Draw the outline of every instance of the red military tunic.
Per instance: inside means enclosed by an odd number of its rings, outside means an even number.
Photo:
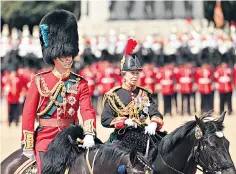
[[[215,71],[214,73],[216,85],[217,85],[217,88],[220,93],[223,93],[232,92],[233,89],[232,84],[232,70],[227,66],[229,65],[224,64],[219,66],[218,66]]]
[[[11,76],[11,74],[7,74],[9,75],[5,75],[2,80],[3,82],[3,91],[6,96],[7,96],[7,100],[8,104],[17,104],[21,102],[22,102],[21,99],[23,93],[22,93],[25,86],[24,87],[24,83],[19,75],[17,73],[15,76]]]
[[[43,127],[38,130],[35,146],[33,147],[34,142],[33,138],[34,128],[34,123],[36,115],[45,120],[60,119],[64,120],[67,119],[78,119],[77,112],[80,106],[80,111],[84,124],[84,129],[85,133],[94,131],[96,126],[96,117],[95,112],[91,104],[89,88],[86,80],[80,76],[69,71],[62,76],[60,81],[60,73],[56,70],[40,73],[35,75],[33,79],[27,95],[26,100],[24,105],[22,121],[22,142],[24,146],[23,150],[31,150],[34,148],[36,152],[42,151],[45,152],[49,144],[58,133],[58,132],[65,127],[41,126]],[[59,107],[54,112],[50,113],[50,109],[44,109],[52,103],[52,108],[56,105]],[[60,102],[58,98],[59,94],[63,95],[61,91],[64,91],[65,97],[63,98],[63,102]],[[53,97],[49,97],[48,93],[52,94]]]
[[[27,92],[30,86],[31,81],[33,77],[35,74],[34,72],[29,70],[30,69],[24,68],[20,68],[19,70],[18,68],[18,73],[20,76],[25,86]]]
[[[90,70],[88,66],[87,68],[85,68],[82,70],[81,70],[79,74],[85,78],[87,80],[89,89],[91,95],[94,95],[96,82],[95,75],[93,72],[93,71]]]
[[[235,87],[236,85],[236,66],[235,64],[233,71],[234,83]]]
[[[182,66],[177,67],[179,68],[175,68],[175,71],[176,81],[178,85],[178,89],[181,94],[188,94],[193,92],[193,70],[190,66],[184,65]]]
[[[157,92],[155,90],[156,79],[156,75],[154,70],[154,66],[153,65],[149,65],[143,68],[144,75],[143,80],[143,84],[141,84],[141,86],[146,87],[147,87],[149,90],[150,88],[153,93]]]
[[[165,66],[159,69],[159,71],[158,71],[156,76],[157,78],[157,83],[161,82],[160,83],[160,88],[161,88],[160,90],[163,95],[171,95],[175,92],[174,85],[174,77],[173,68],[167,65],[168,66]]]
[[[100,79],[98,82],[98,89],[100,94],[103,95],[115,86],[116,80],[115,78],[116,76],[113,68],[107,66],[103,71]]]
[[[202,94],[208,94],[212,93],[213,89],[213,83],[212,85],[213,79],[212,81],[213,77],[213,73],[212,70],[210,66],[204,66],[197,68],[195,72],[195,81],[197,84],[199,93]]]

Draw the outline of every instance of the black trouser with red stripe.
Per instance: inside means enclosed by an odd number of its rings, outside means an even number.
[[[201,111],[202,113],[206,112],[210,112],[208,111],[213,110],[214,103],[213,100],[214,96],[214,92],[207,94],[201,94]]]
[[[187,112],[190,116],[191,114],[190,107],[190,103],[191,93],[187,93],[189,94],[181,94],[182,107],[181,114],[184,115],[184,101],[188,100],[187,101]]]
[[[228,114],[231,114],[232,112],[232,92],[228,92],[226,93],[220,93],[220,115],[224,110],[224,105],[227,104],[228,108]]]
[[[164,115],[168,113],[171,115],[172,115],[172,104],[171,100],[173,96],[172,94],[170,95],[163,95],[164,103]]]
[[[14,120],[17,126],[18,126],[19,121],[19,117],[21,114],[21,104],[17,103],[13,103],[9,104],[9,109],[8,113],[9,111],[8,117],[8,119],[9,127]]]

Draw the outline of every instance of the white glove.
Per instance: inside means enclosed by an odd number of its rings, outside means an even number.
[[[137,124],[135,122],[134,123],[132,119],[126,119],[124,123],[125,125],[129,127],[133,127],[137,128]]]
[[[83,140],[83,146],[82,147],[87,149],[95,145],[94,139],[93,135],[88,134],[87,136],[86,134]]]
[[[23,155],[32,160],[36,160],[35,156],[35,152],[32,150],[28,150],[30,151],[23,151]]]
[[[145,128],[145,134],[149,133],[147,134],[151,135],[155,135],[158,124],[156,122],[152,122],[147,126]]]

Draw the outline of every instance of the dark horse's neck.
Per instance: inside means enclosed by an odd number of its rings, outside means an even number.
[[[166,171],[169,173],[179,173],[174,171],[174,170],[175,169],[181,172],[191,174],[195,173],[196,165],[192,157],[192,151],[194,147],[195,143],[195,139],[194,132],[196,124],[195,121],[191,121],[182,126],[163,138],[162,142],[160,144],[159,149],[160,154],[162,157],[158,156],[163,160],[160,160],[160,165],[164,167],[159,171]],[[173,168],[175,168],[171,170],[171,166]]]

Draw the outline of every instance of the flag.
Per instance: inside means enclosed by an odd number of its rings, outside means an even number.
[[[225,23],[224,16],[222,9],[220,0],[218,0],[217,2],[216,0],[216,5],[214,9],[214,17],[213,15],[214,21],[215,23],[217,28],[219,28],[223,27],[224,23]]]

